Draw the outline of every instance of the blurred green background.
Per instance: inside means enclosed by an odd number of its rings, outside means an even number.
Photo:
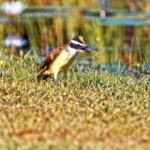
[[[109,0],[109,6],[103,4],[103,0],[22,0],[21,2],[25,3],[28,7],[21,15],[17,16],[16,23],[15,25],[10,24],[8,19],[11,19],[2,12],[1,11],[0,19],[0,40],[2,44],[4,39],[8,33],[14,31],[21,35],[26,31],[30,44],[30,50],[38,54],[42,53],[47,47],[52,48],[63,44],[67,44],[76,34],[82,35],[87,43],[92,46],[92,54],[94,61],[103,64],[109,62],[121,62],[127,64],[131,63],[150,64],[150,42],[149,15],[150,0],[126,0],[128,1],[116,0],[118,1]],[[0,0],[0,4],[7,1]],[[98,15],[104,12],[105,16]],[[3,47],[3,44],[0,45]]]

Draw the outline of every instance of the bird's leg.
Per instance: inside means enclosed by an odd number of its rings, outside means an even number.
[[[66,71],[64,71],[64,79],[67,80],[68,72]]]
[[[57,76],[59,71],[55,71],[54,75],[54,79],[57,80]]]
[[[52,82],[56,85],[58,85],[58,83],[59,83],[57,79],[58,73],[60,71],[55,71],[53,75],[54,77],[54,82]]]
[[[67,80],[68,74],[67,70],[65,70],[63,71],[64,77],[64,86],[67,86],[68,84],[68,78]]]

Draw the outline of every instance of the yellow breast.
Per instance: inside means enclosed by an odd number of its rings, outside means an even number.
[[[68,67],[70,66],[73,61],[72,61],[75,56],[75,54],[67,51],[63,50],[57,57],[51,65],[50,68],[50,72],[53,73],[58,72],[63,70],[61,69],[65,69],[65,66]]]

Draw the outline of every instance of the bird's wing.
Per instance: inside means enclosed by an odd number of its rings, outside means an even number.
[[[42,66],[41,65],[41,70],[47,70],[51,64],[61,52],[64,48],[65,50],[65,46],[61,47],[56,48],[49,53],[47,57],[46,57]]]

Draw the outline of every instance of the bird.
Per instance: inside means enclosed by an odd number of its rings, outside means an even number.
[[[76,57],[79,53],[90,54],[91,51],[90,50],[88,45],[86,44],[85,43],[83,37],[80,35],[75,35],[71,40],[69,44],[62,46],[54,48],[53,50],[49,52],[49,53],[45,59],[40,69],[40,71],[38,75],[37,76],[37,80],[39,81],[43,79],[44,80],[48,78],[49,76],[53,75],[54,79],[57,80],[58,74],[59,72],[63,72],[66,73],[69,68],[74,61]]]

